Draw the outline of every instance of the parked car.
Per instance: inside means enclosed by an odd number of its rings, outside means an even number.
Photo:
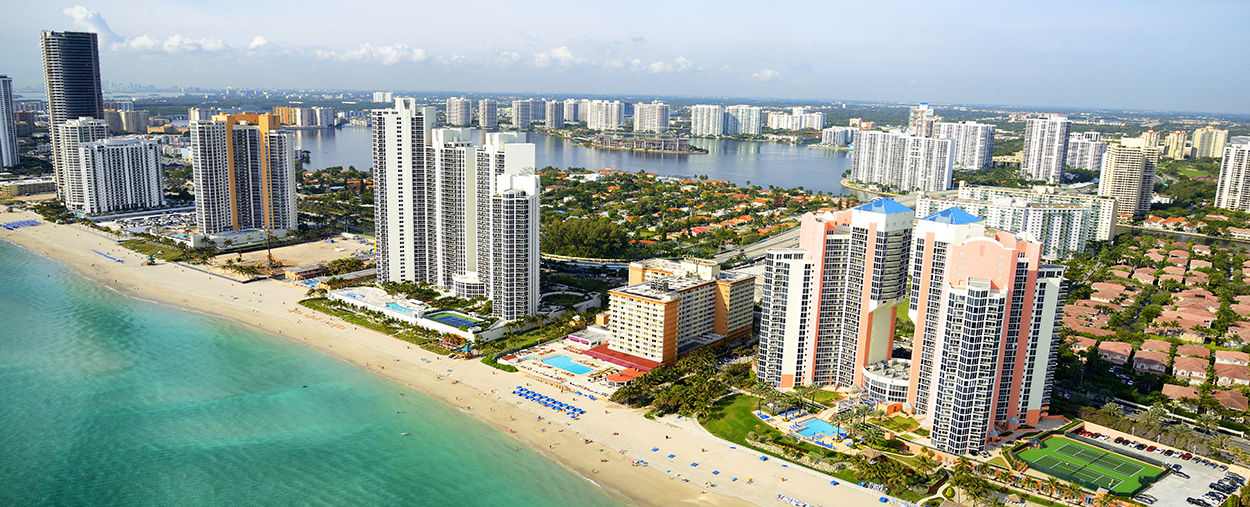
[[[1217,503],[1221,503],[1229,496],[1223,493],[1215,492],[1209,492],[1204,495],[1205,498],[1209,498]]]
[[[1138,444],[1135,448],[1138,450],[1143,450],[1147,448],[1148,447],[1144,444]]]
[[[1145,449],[1149,452],[1155,452],[1157,451],[1157,447],[1152,445],[1153,446],[1149,446]]]
[[[1164,451],[1163,455],[1167,457],[1172,457],[1175,453],[1175,451],[1171,450],[1168,450]]]
[[[1186,499],[1189,504],[1198,506],[1203,507],[1211,507],[1211,505],[1205,501],[1197,498],[1190,497]]]

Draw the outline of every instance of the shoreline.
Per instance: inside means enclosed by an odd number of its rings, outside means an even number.
[[[781,494],[816,505],[860,505],[877,502],[879,494],[850,485],[829,486],[830,477],[779,460],[759,461],[759,454],[711,436],[698,425],[689,426],[671,416],[651,421],[641,416],[644,411],[568,395],[519,373],[504,373],[475,360],[457,361],[439,356],[400,340],[297,305],[305,292],[270,280],[242,284],[171,263],[141,266],[146,257],[117,245],[114,239],[79,225],[55,225],[30,212],[15,212],[10,217],[39,220],[41,225],[0,232],[0,238],[67,266],[80,275],[128,297],[232,321],[264,333],[298,343],[394,382],[398,392],[409,390],[426,394],[517,440],[518,449],[523,444],[593,484],[615,499],[634,505],[694,504],[735,506],[763,504]],[[510,395],[513,387],[530,383],[535,390],[585,409],[587,414],[560,427],[547,418],[553,411]],[[118,264],[92,252],[95,248],[127,262]],[[645,460],[650,466],[632,466],[630,459]]]

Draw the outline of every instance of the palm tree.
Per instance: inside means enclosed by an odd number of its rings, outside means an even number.
[[[1063,483],[1057,478],[1053,477],[1048,477],[1047,481],[1046,486],[1052,498],[1061,495],[1064,487]]]
[[[794,392],[798,398],[798,402],[800,409],[805,408],[804,402],[804,396],[812,390],[811,386],[799,385],[794,386]]]
[[[1151,425],[1157,425],[1168,412],[1166,407],[1162,405],[1157,404],[1152,406],[1146,411],[1139,415],[1139,420]]]
[[[1117,507],[1116,497],[1109,493],[1105,493],[1095,498],[1093,503],[1094,507]]]
[[[924,454],[922,454],[915,459],[913,468],[920,474],[927,477],[929,473],[941,466],[937,461]]]
[[[881,420],[886,416],[886,412],[878,409],[870,410],[866,415],[867,420],[877,422]]]
[[[973,466],[970,460],[963,456],[958,457],[952,471],[957,475],[964,474],[968,474],[972,472]]]
[[[1067,486],[1067,492],[1065,496],[1068,496],[1073,499],[1074,504],[1080,503],[1084,499],[1085,493],[1084,489],[1078,484],[1074,482],[1069,482]]]
[[[1121,406],[1115,403],[1106,403],[1098,410],[1102,414],[1114,418],[1123,418],[1123,410]]]
[[[1218,426],[1218,419],[1212,413],[1203,413],[1195,417],[1195,424],[1209,434]]]

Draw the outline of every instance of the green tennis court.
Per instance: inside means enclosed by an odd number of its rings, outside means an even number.
[[[1051,436],[1041,442],[1041,448],[1031,448],[1018,452],[1018,457],[1040,471],[1047,473],[1054,471],[1106,489],[1119,496],[1130,496],[1144,487],[1139,478],[1157,478],[1165,472],[1162,468],[1134,459],[1113,453],[1060,436]]]

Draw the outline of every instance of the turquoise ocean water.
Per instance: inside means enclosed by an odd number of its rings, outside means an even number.
[[[252,331],[234,323],[124,297],[75,275],[70,269],[0,240],[0,505],[100,506],[383,505],[442,506],[620,506],[619,502],[579,477],[530,451],[515,452],[513,440],[433,399],[411,392],[400,398],[398,386],[296,344]]]

